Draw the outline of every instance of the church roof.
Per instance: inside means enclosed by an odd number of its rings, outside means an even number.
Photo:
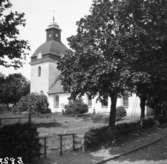
[[[64,93],[64,91],[63,87],[61,83],[61,81],[59,77],[57,77],[55,81],[51,86],[49,89],[48,95],[49,94],[62,93]]]
[[[33,57],[37,56],[40,52],[42,55],[47,54],[51,54],[55,55],[60,56],[66,52],[68,50],[66,46],[61,42],[60,42],[53,40],[49,40],[51,41],[47,41],[40,46],[36,50],[32,56]]]

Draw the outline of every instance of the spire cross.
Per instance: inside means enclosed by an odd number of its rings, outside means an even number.
[[[53,25],[55,22],[55,10],[53,10]]]
[[[53,25],[55,22],[55,17],[53,15]]]

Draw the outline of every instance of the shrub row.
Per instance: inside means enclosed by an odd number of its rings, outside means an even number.
[[[40,147],[37,129],[35,125],[26,123],[27,124],[18,124],[8,125],[1,128],[0,129],[0,157],[12,157],[16,158],[18,157],[22,157],[24,163],[28,163],[29,159],[31,160],[32,159],[40,156]]]
[[[84,103],[83,102],[80,98],[79,100],[76,100],[71,102],[67,105],[65,105],[65,109],[64,114],[83,114],[87,112],[88,112],[88,105]]]
[[[48,106],[49,106],[49,104],[46,96],[44,95],[37,94],[33,93],[30,94],[22,97],[16,105],[14,111],[22,112],[29,111],[30,107],[31,108],[31,112],[34,113],[51,113],[51,111]]]
[[[94,150],[100,148],[102,146],[110,145],[112,142],[112,132],[110,131],[108,126],[105,126],[103,127],[89,130],[86,134],[85,132],[84,141],[84,145],[86,150]],[[116,125],[115,133],[116,137],[120,136],[121,135],[127,134],[133,131],[135,131],[139,129],[139,122],[135,122],[131,123],[124,123]],[[153,119],[149,119],[144,121],[144,129],[152,127],[154,125],[154,121]]]

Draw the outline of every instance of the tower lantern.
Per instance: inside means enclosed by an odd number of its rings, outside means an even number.
[[[46,41],[54,40],[60,42],[61,42],[61,30],[58,25],[55,21],[55,19],[53,16],[53,22],[50,24],[46,30]]]

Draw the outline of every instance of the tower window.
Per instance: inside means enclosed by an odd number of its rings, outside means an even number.
[[[88,106],[91,107],[92,105],[92,100],[90,96],[88,96]]]
[[[54,107],[58,108],[59,106],[59,95],[56,95],[54,101]]]
[[[39,65],[38,70],[38,77],[42,76],[41,75],[41,67]]]

